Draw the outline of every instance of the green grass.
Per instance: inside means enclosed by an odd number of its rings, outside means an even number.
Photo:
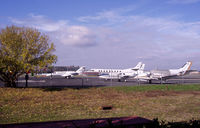
[[[149,85],[133,86],[125,86],[127,87],[120,86],[116,87],[112,87],[110,88],[114,88],[114,89],[126,92],[137,91],[156,91],[154,90],[159,91],[200,91],[200,85],[198,84],[182,85],[174,85],[164,84],[162,85]]]
[[[24,88],[0,88],[0,124],[11,123],[32,122],[45,121],[64,120],[75,119],[98,118],[113,117],[134,116],[138,116],[151,119],[158,117],[160,120],[175,121],[184,121],[189,120],[193,118],[198,119],[200,118],[199,111],[200,113],[200,84],[194,85],[157,85],[137,86],[105,87],[99,88],[77,89],[72,89],[66,88],[62,89],[58,89]],[[102,106],[111,106],[114,108],[111,110],[102,110]]]

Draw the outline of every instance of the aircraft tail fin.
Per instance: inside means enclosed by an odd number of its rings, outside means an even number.
[[[145,67],[145,64],[142,64],[140,68],[138,69],[142,71],[143,71]]]
[[[83,66],[81,67],[75,72],[80,73],[81,73],[85,71],[85,67]]]
[[[179,69],[182,73],[183,76],[186,72],[186,71],[190,70],[192,63],[193,62],[189,61],[185,63],[182,68]]]
[[[142,66],[142,62],[140,62],[133,68],[131,69],[133,70],[139,70]]]

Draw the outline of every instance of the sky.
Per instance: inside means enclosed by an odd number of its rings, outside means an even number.
[[[62,66],[67,66],[71,65],[78,66],[86,66],[88,69],[93,68],[129,68],[133,67],[140,61],[146,64],[145,70],[156,69],[168,69],[179,68],[187,61],[193,61],[192,69],[200,70],[200,0],[0,0],[0,29],[4,28],[11,25],[30,27],[37,29],[43,33],[47,34],[56,47],[56,51],[54,52],[58,57],[58,61],[53,65]]]

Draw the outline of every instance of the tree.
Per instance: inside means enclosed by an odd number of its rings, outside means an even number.
[[[35,71],[33,70],[39,67],[41,68],[45,66],[50,65],[55,62],[56,62],[57,58],[57,56],[52,53],[55,49],[54,45],[50,41],[47,35],[43,34],[37,30],[36,29],[25,27],[9,26],[0,31],[0,80],[4,82],[6,87],[7,86],[12,87],[16,87],[16,80],[17,80],[19,76],[30,71]]]

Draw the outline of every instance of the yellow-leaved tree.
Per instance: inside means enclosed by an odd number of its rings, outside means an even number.
[[[47,65],[51,65],[51,64],[56,62],[57,58],[58,57],[52,53],[55,49],[54,45],[49,40],[48,36],[42,33],[35,29],[26,27],[19,27],[12,25],[14,26],[8,26],[0,31],[0,80],[4,82],[5,86],[12,87],[16,87],[16,81],[18,77],[25,73],[29,71],[35,71],[33,70],[39,67],[41,68]]]

